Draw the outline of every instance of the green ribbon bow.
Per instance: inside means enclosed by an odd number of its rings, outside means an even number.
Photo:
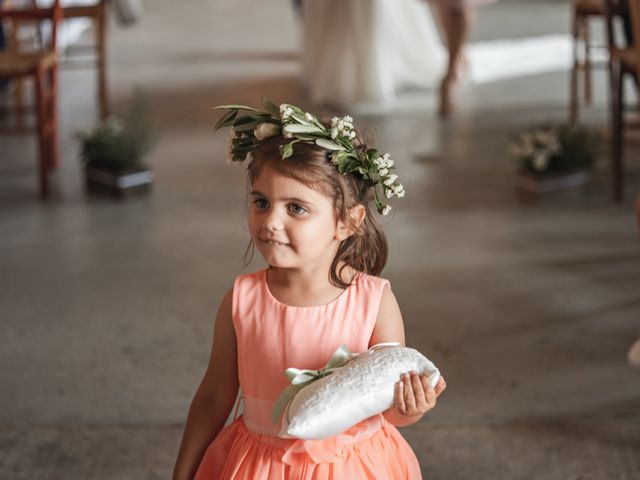
[[[334,353],[325,367],[318,370],[309,370],[293,368],[288,368],[284,373],[292,384],[285,388],[276,401],[272,410],[272,421],[276,424],[280,422],[283,413],[295,396],[301,389],[325,376],[330,374],[337,369],[347,364],[354,356],[347,346],[342,344]]]

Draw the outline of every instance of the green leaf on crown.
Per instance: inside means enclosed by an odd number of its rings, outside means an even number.
[[[300,141],[298,140],[293,140],[293,141],[280,147],[281,158],[284,159],[289,158],[293,153],[293,145],[298,142]]]
[[[270,120],[271,122],[275,121],[270,113],[259,112],[257,113],[251,113],[247,115],[249,117],[255,120],[262,122]]]
[[[270,114],[276,117],[279,117],[280,115],[279,107],[274,104],[271,100],[265,97],[260,98],[264,107]]]
[[[318,127],[319,128],[315,122],[306,120],[306,119],[298,115],[294,114],[290,116],[297,122],[303,125],[312,126]]]
[[[261,123],[260,121],[252,120],[252,121],[239,124],[240,125],[234,125],[233,127],[235,132],[243,132],[252,131],[257,125]]]
[[[344,160],[338,164],[338,171],[342,174],[349,173],[357,170],[361,163],[356,159],[350,157]]]
[[[297,139],[305,141],[311,141],[315,142],[315,141],[318,137],[313,135],[301,133],[302,134],[296,134],[295,137]]]
[[[215,132],[216,131],[221,128],[226,127],[231,125],[235,119],[238,113],[238,110],[230,110],[230,111],[224,114],[216,124],[214,128]]]
[[[289,133],[295,134],[298,133],[324,133],[323,130],[315,126],[311,125],[288,124],[284,126],[284,130]]]
[[[231,104],[233,105],[222,105],[214,107],[212,108],[215,109],[233,109],[242,110],[253,111],[258,112],[258,110],[254,108],[249,106],[239,105]]]
[[[334,151],[345,151],[346,149],[342,146],[338,144],[337,143],[327,139],[318,138],[314,140],[316,144],[317,145],[323,148]]]
[[[248,115],[243,115],[238,117],[237,117],[235,121],[233,123],[233,127],[238,126],[243,124],[253,122],[257,120],[253,118]]]
[[[370,149],[366,152],[368,160],[372,161],[376,159],[377,158],[382,156],[377,149]]]

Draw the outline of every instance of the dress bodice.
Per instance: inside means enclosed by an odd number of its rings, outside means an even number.
[[[244,421],[248,428],[259,433],[276,436],[280,427],[271,422],[271,409],[276,399],[289,383],[283,372],[288,368],[318,369],[323,367],[337,348],[344,343],[353,353],[367,350],[373,332],[383,290],[389,281],[374,276],[362,274],[336,298],[327,304],[316,306],[291,306],[280,302],[270,293],[267,281],[267,269],[241,276],[234,282],[232,311],[238,350],[238,371],[240,384],[244,398]]]

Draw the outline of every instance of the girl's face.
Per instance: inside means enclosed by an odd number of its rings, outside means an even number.
[[[343,222],[337,220],[333,204],[330,198],[298,181],[278,173],[265,166],[252,185],[249,227],[251,238],[267,263],[272,267],[292,269],[304,269],[329,268],[341,242],[350,235]]]

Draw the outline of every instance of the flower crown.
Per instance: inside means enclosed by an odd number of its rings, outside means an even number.
[[[389,215],[392,206],[382,203],[378,188],[381,188],[385,198],[404,197],[405,191],[396,174],[391,173],[394,169],[394,162],[388,153],[381,155],[377,149],[366,149],[362,148],[354,130],[353,120],[350,116],[334,117],[331,121],[331,128],[327,127],[315,116],[293,105],[283,104],[279,107],[263,97],[262,102],[266,111],[260,111],[252,107],[241,105],[223,105],[214,108],[230,110],[215,124],[215,130],[228,126],[232,127],[229,154],[230,161],[244,161],[261,140],[279,135],[292,140],[279,148],[283,160],[293,155],[294,145],[299,142],[312,142],[330,152],[330,160],[341,174],[353,174],[367,181],[374,190],[376,209],[383,215]],[[249,112],[240,115],[240,111]]]

